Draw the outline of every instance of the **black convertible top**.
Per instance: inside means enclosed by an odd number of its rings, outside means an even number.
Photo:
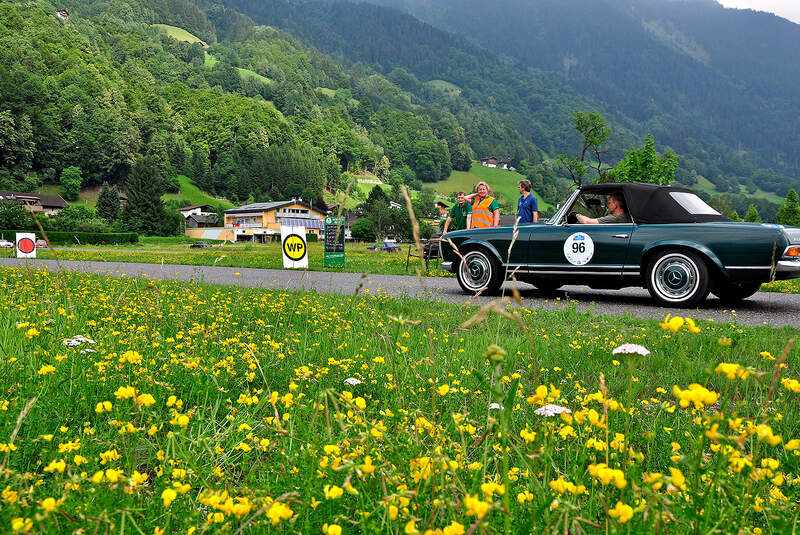
[[[615,191],[622,191],[625,198],[628,212],[635,223],[642,224],[691,223],[722,221],[730,221],[726,216],[719,214],[696,214],[688,211],[670,194],[676,192],[688,193],[697,196],[694,192],[686,188],[659,185],[643,183],[603,183],[582,186],[581,191],[603,194],[609,194]]]

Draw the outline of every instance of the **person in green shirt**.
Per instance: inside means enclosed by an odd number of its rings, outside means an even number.
[[[609,214],[598,218],[591,218],[581,214],[577,214],[578,222],[584,224],[602,224],[625,223],[632,222],[627,212],[627,208],[625,202],[624,197],[621,192],[614,192],[607,198],[607,207]]]
[[[471,204],[467,203],[464,192],[458,192],[456,197],[457,203],[451,208],[443,228],[443,233],[447,233],[449,229],[453,231],[467,229],[471,218]]]

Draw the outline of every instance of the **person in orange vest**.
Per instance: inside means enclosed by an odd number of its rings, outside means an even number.
[[[465,197],[472,202],[472,215],[470,228],[482,228],[495,227],[499,226],[500,214],[499,205],[496,199],[490,195],[490,190],[487,182],[481,181],[476,186],[476,192]]]

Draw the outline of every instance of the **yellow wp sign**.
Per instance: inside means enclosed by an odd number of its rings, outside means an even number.
[[[281,225],[281,239],[284,268],[308,268],[308,258],[307,245],[304,227],[290,226],[285,226]]]

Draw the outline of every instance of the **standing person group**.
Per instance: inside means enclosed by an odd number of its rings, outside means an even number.
[[[482,181],[476,185],[476,192],[467,195],[463,192],[458,192],[456,197],[457,203],[450,210],[443,229],[443,233],[450,231],[479,228],[499,227],[500,216],[499,203],[491,194],[491,190],[486,182]],[[531,194],[531,182],[525,179],[518,182],[518,186],[521,196],[518,201],[517,223],[533,223],[538,222],[538,201],[535,195]]]

